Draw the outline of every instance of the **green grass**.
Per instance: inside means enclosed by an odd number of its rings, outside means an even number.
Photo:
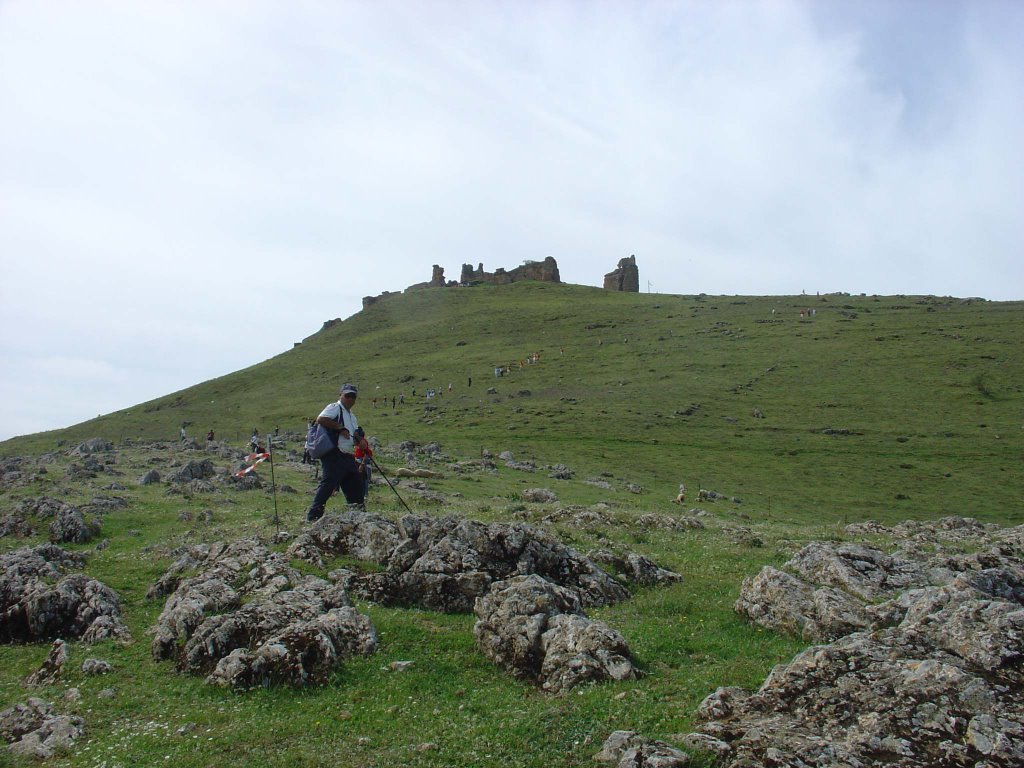
[[[1019,339],[1024,305],[930,297],[706,297],[611,293],[578,286],[518,284],[467,289],[432,289],[388,298],[277,357],[221,378],[65,429],[0,443],[0,456],[58,453],[48,472],[28,485],[0,490],[0,512],[19,499],[48,494],[83,504],[116,478],[129,505],[102,518],[109,548],[77,547],[90,554],[86,571],[120,592],[134,644],[74,645],[64,680],[30,695],[20,681],[47,656],[47,645],[0,647],[0,708],[36,694],[54,701],[70,686],[80,687],[88,737],[57,765],[300,766],[588,765],[609,731],[627,727],[661,739],[689,730],[697,703],[719,685],[758,686],[772,666],[793,656],[803,643],[749,626],[731,611],[741,581],[766,564],[780,564],[806,540],[843,537],[844,523],[872,519],[889,523],[959,514],[1003,524],[1023,523],[1024,354]],[[361,604],[382,635],[377,655],[345,663],[328,686],[228,694],[151,659],[147,634],[163,605],[144,594],[170,563],[173,547],[274,531],[274,504],[269,492],[224,490],[185,498],[134,482],[150,467],[197,457],[172,446],[159,450],[138,446],[139,439],[173,440],[183,420],[197,437],[211,428],[241,448],[252,428],[303,432],[303,418],[316,414],[347,379],[360,383],[359,420],[384,443],[437,441],[453,460],[476,459],[484,449],[538,462],[539,471],[456,472],[441,462],[445,477],[427,484],[450,499],[443,507],[424,504],[406,488],[400,492],[416,512],[505,521],[524,515],[534,523],[560,506],[606,504],[614,526],[552,525],[553,532],[583,552],[601,546],[641,552],[686,578],[672,587],[638,589],[631,600],[591,613],[625,634],[646,676],[631,683],[590,686],[557,699],[511,679],[474,651],[471,618]],[[633,523],[642,513],[680,514],[672,498],[685,481],[694,507],[699,486],[742,499],[699,504],[711,513],[704,531],[643,530]],[[65,480],[66,449],[97,435],[118,443],[118,478],[102,475],[82,485]],[[312,471],[278,453],[275,480],[299,491],[276,496],[282,528],[298,531],[313,487]],[[405,512],[387,486],[372,491],[371,509],[395,517]],[[86,679],[78,669],[89,655],[113,662],[114,675]],[[520,493],[531,487],[551,488],[559,505],[525,504]],[[522,359],[538,350],[542,360],[495,380],[493,366]],[[745,526],[764,541],[763,548],[734,543],[734,528]],[[371,398],[406,394],[405,407],[372,408]],[[569,465],[575,479],[551,480],[544,466]],[[381,669],[396,659],[416,662],[404,673]],[[445,391],[428,405],[420,396],[429,385]],[[328,568],[371,566],[341,557]],[[380,456],[381,465],[393,477],[396,461]],[[612,485],[609,491],[584,482],[599,477]],[[2,540],[2,549],[40,540]],[[109,686],[117,692],[110,700],[95,695]],[[804,307],[817,309],[814,319],[798,317]]]

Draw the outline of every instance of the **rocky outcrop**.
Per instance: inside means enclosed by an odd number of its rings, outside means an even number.
[[[646,738],[634,731],[614,731],[605,741],[600,752],[594,756],[594,761],[619,768],[681,768],[689,764],[689,755],[664,742]]]
[[[144,486],[155,484],[160,482],[161,478],[160,473],[155,468],[148,471],[138,479],[138,484]]]
[[[902,539],[900,550],[891,554],[866,546],[817,542],[804,548],[784,566],[798,575],[770,568],[744,583],[736,610],[759,624],[813,638],[835,638],[833,642],[809,648],[787,664],[777,666],[756,692],[722,687],[704,700],[697,714],[706,723],[683,743],[719,752],[722,764],[734,768],[758,764],[822,766],[1020,766],[1024,759],[1024,526],[999,532],[952,518],[934,524],[910,524],[914,540]],[[986,547],[973,554],[948,553],[942,542],[960,547],[971,540]],[[876,535],[896,530],[859,526],[854,532]]]
[[[615,270],[605,275],[603,285],[605,290],[624,292],[639,292],[639,275],[634,254],[620,260]]]
[[[54,543],[87,543],[100,533],[100,522],[94,518],[86,519],[81,511],[73,507],[67,506],[58,512],[49,526],[49,540]]]
[[[170,476],[171,482],[188,483],[194,480],[202,480],[215,476],[215,469],[212,460],[208,459],[202,460],[194,460],[190,461]]]
[[[537,574],[557,584],[577,591],[584,606],[607,605],[628,598],[628,591],[594,563],[537,528],[522,524],[483,523],[451,517],[435,518],[405,516],[396,523],[369,513],[351,511],[324,517],[295,540],[287,554],[322,565],[325,558],[344,554],[384,566],[383,572],[359,573],[347,569],[331,575],[355,595],[386,605],[414,606],[447,612],[470,612],[476,598],[486,594],[492,583],[520,575]]]
[[[39,669],[27,677],[24,682],[25,687],[38,687],[56,682],[62,673],[68,657],[68,649],[65,640],[58,639],[53,642],[50,653]]]
[[[370,619],[350,606],[339,608],[332,608],[325,613],[293,621],[250,651],[248,647],[237,647],[221,659],[206,680],[210,683],[240,689],[261,687],[273,684],[285,684],[295,687],[324,684],[335,667],[344,659],[354,655],[371,655],[376,648],[377,636]]]
[[[563,693],[585,681],[624,680],[638,677],[626,641],[620,634],[603,623],[590,620],[584,613],[577,592],[552,583],[534,574],[492,584],[488,593],[476,601],[474,611],[478,619],[474,627],[477,649],[515,677],[532,681],[551,693]]]
[[[78,445],[71,451],[71,455],[80,456],[87,456],[96,453],[113,451],[114,446],[111,442],[103,438],[98,437],[94,437]]]
[[[619,573],[622,578],[630,582],[644,586],[662,585],[682,581],[683,577],[679,574],[661,567],[645,556],[635,553],[628,553],[620,555],[608,550],[598,550],[587,555],[596,562],[609,566]]]
[[[17,755],[39,759],[48,759],[71,750],[76,740],[84,734],[84,720],[76,716],[60,715],[54,712],[52,704],[36,698],[29,698],[26,703],[19,703],[0,713],[0,739],[7,743],[9,752]]]
[[[999,532],[953,522],[950,518],[933,523],[931,529],[914,524],[914,538],[905,538],[898,530],[885,528],[901,543],[901,548],[890,554],[878,548],[854,543],[813,542],[804,547],[779,570],[767,565],[757,575],[744,580],[734,609],[749,620],[771,629],[817,641],[832,640],[858,630],[875,630],[895,625],[904,619],[908,603],[923,589],[950,584],[963,574],[973,574],[973,579],[986,572],[1012,574],[1019,567],[1024,552],[1017,529]],[[989,549],[968,555],[947,553],[941,542],[955,541],[958,548],[972,539],[977,547],[988,545]],[[883,533],[879,528],[871,529],[872,534]],[[860,524],[854,531],[868,531]],[[1017,578],[1008,574],[1011,584]],[[949,531],[959,532],[949,538]]]
[[[54,545],[43,545],[32,548],[22,548],[0,555],[0,642],[30,642],[60,638],[72,638],[90,642],[106,639],[130,639],[128,631],[122,622],[120,601],[116,593],[104,584],[81,573],[68,573],[83,566],[84,558]]]
[[[148,593],[151,598],[169,594],[155,628],[152,654],[157,660],[174,659],[179,670],[205,676],[208,683],[242,689],[280,683],[299,687],[322,683],[343,659],[356,653],[369,654],[376,648],[376,633],[369,619],[355,611],[343,587],[296,571],[281,554],[269,552],[259,541],[249,539],[227,544],[221,543],[187,549]]]

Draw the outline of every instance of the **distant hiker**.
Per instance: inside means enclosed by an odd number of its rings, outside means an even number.
[[[257,453],[262,452],[258,449],[260,449],[260,439],[259,435],[258,430],[254,428],[253,432],[250,439],[249,443],[252,453]]]
[[[399,404],[404,404],[404,402],[405,398],[404,393],[400,393],[399,400]]]
[[[470,388],[472,384],[472,377],[467,377],[467,388]]]
[[[187,440],[187,435],[184,423],[180,428],[180,438],[183,442]]]
[[[210,442],[214,441],[215,437],[214,436],[214,431],[215,430],[211,429],[207,432],[206,439],[209,443]]]
[[[338,401],[329,403],[316,419],[316,423],[327,429],[335,447],[320,458],[323,473],[311,505],[307,512],[307,521],[316,521],[323,516],[326,503],[333,493],[340,488],[349,504],[361,505],[365,497],[362,474],[354,457],[355,443],[353,436],[359,426],[356,418],[351,410],[357,399],[358,391],[355,385],[347,383],[342,386]]]
[[[449,393],[451,393],[453,389],[453,385],[450,381],[447,388]]]
[[[302,460],[302,464],[313,464],[313,459],[310,451],[310,447],[315,439],[316,423],[313,419],[307,419],[307,434],[304,446],[304,450]]]

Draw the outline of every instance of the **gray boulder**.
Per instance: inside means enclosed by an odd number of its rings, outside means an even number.
[[[535,503],[558,503],[557,495],[551,490],[543,488],[532,488],[523,490],[521,494],[524,501]]]
[[[58,639],[53,642],[50,653],[38,670],[27,677],[23,684],[27,687],[38,687],[56,682],[62,673],[68,657],[68,647],[64,640]]]
[[[23,548],[0,555],[0,642],[31,642],[61,638],[72,638],[90,642],[106,639],[128,640],[130,636],[121,619],[121,605],[116,593],[103,583],[79,573],[68,573],[69,569],[80,568],[85,558],[52,545],[42,545],[32,548]]]
[[[384,566],[383,572],[338,574],[347,589],[360,597],[387,605],[417,606],[447,612],[470,612],[476,598],[485,594],[492,583],[519,575],[535,573],[553,582],[577,590],[585,606],[607,605],[628,598],[628,591],[594,563],[541,530],[522,524],[485,523],[452,517],[428,518],[409,515],[395,523],[368,513],[351,511],[338,515],[327,515],[298,537],[287,552],[290,557],[298,557],[322,565],[326,557],[349,555]]]
[[[139,485],[146,486],[159,483],[161,479],[160,473],[155,469],[151,469],[140,477],[138,481]]]
[[[97,676],[111,673],[114,669],[108,661],[91,658],[84,661],[81,667],[81,671],[85,674],[91,676]]]
[[[637,584],[645,586],[660,585],[682,581],[683,577],[678,573],[662,568],[645,556],[635,553],[628,553],[624,555],[617,555],[607,550],[598,550],[587,555],[593,560],[613,568],[619,572],[624,579]]]
[[[1018,766],[1024,764],[1024,552],[1024,527],[997,532],[952,519],[909,527],[926,545],[905,547],[893,557],[872,548],[822,543],[807,547],[789,564],[804,577],[844,586],[818,586],[771,568],[745,583],[736,609],[756,622],[808,636],[839,636],[833,643],[812,647],[774,669],[757,692],[721,688],[703,701],[697,716],[706,723],[683,743],[714,743],[724,765],[730,768],[760,764],[823,766],[840,764],[870,768],[892,765],[921,766]],[[965,555],[956,551],[964,541],[945,533],[965,530],[977,543],[991,548]],[[892,596],[886,602],[867,604],[857,596]],[[946,543],[955,548],[953,555],[942,551]],[[858,529],[877,537],[882,531]]]
[[[194,480],[202,480],[215,476],[215,469],[212,460],[208,459],[190,461],[171,476],[171,481],[188,483]]]
[[[376,645],[376,634],[368,618],[356,612],[342,586],[299,573],[282,554],[270,552],[258,541],[250,539],[229,543],[187,549],[148,593],[153,597],[169,594],[154,631],[152,654],[157,660],[174,659],[179,670],[205,676],[208,683],[242,689],[277,683],[300,686],[323,683],[342,660],[356,653],[371,654]]]
[[[487,657],[516,677],[535,682],[550,693],[563,693],[580,684],[590,681],[631,679],[639,676],[624,638],[606,625],[591,620],[583,614],[579,597],[573,590],[558,586],[537,575],[527,575],[492,584],[489,593],[477,600],[474,611],[478,619],[474,627],[477,648]]]
[[[84,721],[80,717],[55,714],[52,704],[30,697],[26,703],[19,703],[0,713],[0,738],[8,744],[8,751],[19,756],[40,759],[48,759],[71,750],[75,741],[84,734]]]
[[[72,507],[65,507],[55,516],[49,527],[49,540],[54,543],[87,543],[99,534],[101,525],[98,520],[94,518],[87,520],[81,511]]]
[[[323,684],[340,661],[354,655],[370,655],[376,650],[377,634],[369,618],[350,607],[334,608],[321,615],[291,623],[280,633],[266,640],[253,651],[245,647],[237,647],[220,660],[214,670],[206,679],[208,683],[229,687],[239,690],[284,683],[294,687]]]
[[[625,731],[621,730],[611,733],[604,743],[600,752],[594,756],[594,761],[621,768],[680,768],[689,764],[690,759],[688,754],[671,746],[664,742],[646,738],[634,731]]]
[[[806,546],[785,565],[809,582],[835,587],[866,601],[875,600],[883,596],[928,583],[927,575],[921,565],[898,555],[889,555],[881,550],[856,544],[825,542],[812,542]]]
[[[97,453],[111,451],[114,449],[114,445],[109,441],[103,438],[98,437],[94,437],[78,445],[71,451],[74,455],[85,456]]]
[[[874,623],[864,603],[838,590],[828,587],[816,588],[800,579],[770,566],[765,566],[756,576],[743,581],[734,609],[752,622],[773,630],[814,640],[835,639],[856,630],[868,628]]]

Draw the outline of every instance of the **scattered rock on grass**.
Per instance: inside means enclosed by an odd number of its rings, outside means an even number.
[[[639,673],[633,664],[626,641],[620,634],[601,622],[592,621],[583,612],[579,598],[573,590],[561,587],[535,574],[492,584],[488,593],[477,600],[474,611],[478,619],[474,627],[477,646],[482,653],[516,677],[533,681],[550,693],[563,693],[585,681],[623,680],[637,677]]]
[[[72,638],[90,642],[106,639],[128,640],[130,636],[121,619],[121,606],[117,594],[103,583],[79,573],[67,573],[72,569],[80,568],[85,561],[82,555],[68,552],[54,545],[41,545],[33,548],[23,548],[0,554],[0,642],[31,642],[61,638]]]
[[[361,511],[349,511],[326,515],[300,535],[288,550],[288,555],[323,565],[325,557],[348,555],[386,567],[384,571],[371,573],[339,572],[334,575],[352,594],[387,605],[415,606],[447,612],[470,612],[476,598],[485,594],[493,582],[533,572],[578,592],[585,606],[607,605],[628,598],[628,591],[591,561],[541,530],[524,524],[485,523],[453,517],[430,518],[408,515],[395,522]]]
[[[38,759],[48,759],[71,750],[75,741],[84,734],[84,720],[76,716],[59,715],[54,712],[52,704],[36,698],[29,698],[26,703],[19,703],[0,713],[0,739],[7,742],[10,753]]]
[[[302,576],[281,554],[270,552],[256,540],[248,539],[228,544],[220,543],[188,549],[148,592],[152,597],[169,594],[157,624],[151,652],[156,659],[174,659],[179,670],[205,676],[208,683],[242,689],[280,683],[297,687],[324,683],[337,664],[350,655],[372,653],[376,646],[376,632],[367,617],[355,611],[342,587],[312,576]]]

